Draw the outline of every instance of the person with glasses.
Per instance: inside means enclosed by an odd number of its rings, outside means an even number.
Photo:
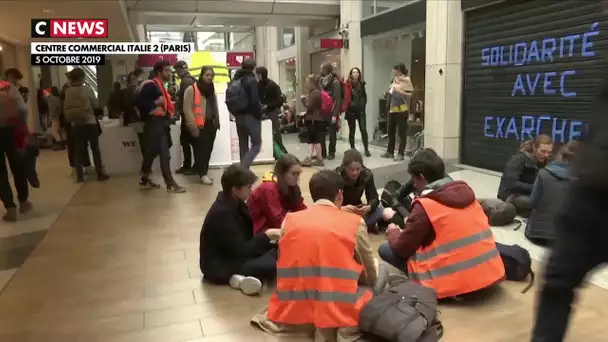
[[[272,175],[268,177],[264,177],[262,184],[255,189],[249,198],[248,204],[254,224],[253,225],[253,233],[256,234],[272,228],[280,228],[283,221],[288,212],[294,212],[306,209],[306,205],[304,204],[299,183],[299,179],[302,172],[302,166],[299,160],[294,156],[289,154],[285,154],[277,160]]]

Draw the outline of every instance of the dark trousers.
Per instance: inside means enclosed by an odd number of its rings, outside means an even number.
[[[142,158],[145,154],[144,152],[145,148],[145,144],[144,135],[143,133],[137,133],[138,141],[140,147],[140,151],[142,155]]]
[[[331,121],[328,128],[329,140],[329,145],[326,152],[323,153],[331,156],[335,156],[336,151],[337,135],[337,129],[338,125],[336,121],[336,123],[331,123]]]
[[[357,123],[358,123],[365,151],[369,150],[368,149],[368,134],[366,128],[366,117],[365,113],[346,113],[349,132],[349,141],[351,148],[355,149],[355,141],[356,127]]]
[[[85,167],[85,161],[88,160],[88,147],[90,146],[93,157],[96,170],[98,175],[103,174],[103,167],[100,148],[99,145],[99,127],[95,124],[84,124],[82,125],[72,126],[73,137],[74,141],[74,153],[76,173],[78,178],[83,178],[83,167]]]
[[[393,154],[395,149],[397,132],[398,131],[400,143],[399,141],[398,154],[400,155],[404,155],[406,146],[408,125],[407,121],[409,113],[407,112],[400,113],[389,113],[387,125],[388,125],[388,136],[389,140],[387,148],[387,153]]]
[[[24,155],[16,149],[12,128],[2,127],[0,130],[0,198],[6,208],[13,208],[17,206],[14,201],[13,192],[9,180],[8,167],[10,167],[12,173],[19,202],[26,202],[29,196],[29,191],[24,159]]]
[[[212,122],[207,122],[205,126],[199,130],[199,135],[195,142],[196,146],[194,150],[195,154],[195,162],[196,170],[200,177],[207,175],[209,167],[210,158],[213,150],[213,147],[216,136],[217,130]]]
[[[75,168],[75,161],[74,154],[75,148],[74,144],[73,129],[71,124],[67,123],[65,127],[67,143],[67,147],[69,163],[70,167]],[[82,157],[83,163],[83,167],[91,167],[91,162],[89,157],[88,148],[84,151],[86,152]]]
[[[280,131],[280,123],[279,118],[280,110],[277,109],[267,114],[268,118],[270,119],[272,123],[273,137],[273,143],[277,145],[280,149],[286,153],[287,150],[284,145],[282,139],[282,135]],[[277,156],[275,156],[275,159],[277,159]]]
[[[531,199],[530,201],[530,196],[526,195],[512,194],[507,197],[506,202],[512,204],[516,209],[517,214],[525,218],[529,218],[531,214],[533,209]]]
[[[197,145],[196,139],[189,133],[187,128],[183,122],[185,120],[182,120],[180,136],[180,144],[182,148],[182,152],[184,157],[182,167],[187,169],[192,168],[192,159],[193,151]]]
[[[261,280],[271,280],[276,278],[276,271],[277,273],[276,265],[278,258],[278,248],[273,248],[264,254],[258,257],[250,259],[243,263],[240,268],[239,274],[245,276],[249,276],[257,278]]]
[[[591,190],[572,188],[569,194],[568,200],[559,219],[557,228],[557,239],[546,267],[545,274],[545,282],[540,294],[532,340],[534,342],[561,342],[564,338],[575,295],[574,291],[580,286],[588,272],[597,266],[608,261],[608,218],[605,214],[608,208],[608,203],[603,194],[597,195],[591,194]]]
[[[167,130],[169,123],[166,118],[162,118],[150,117],[144,125],[144,139],[145,143],[144,154],[141,171],[142,177],[149,178],[153,162],[157,156],[159,157],[161,172],[166,185],[170,185],[175,183],[171,171],[170,164],[169,135]]]
[[[378,249],[378,253],[381,259],[391,265],[400,270],[406,274],[408,273],[406,264],[407,262],[406,260],[395,253],[389,245],[388,243],[383,243],[385,244],[380,245]]]
[[[248,168],[252,165],[256,157],[259,153],[261,149],[261,120],[258,119],[249,114],[245,113],[240,115],[235,116],[235,121],[239,142],[239,146],[241,165]],[[251,141],[251,147],[248,145]]]

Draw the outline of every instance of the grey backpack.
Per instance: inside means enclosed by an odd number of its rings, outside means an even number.
[[[436,342],[443,336],[443,328],[441,323],[437,318],[437,298],[434,290],[406,280],[388,289],[372,298],[363,309],[360,315],[360,322],[359,327],[362,332],[373,336],[372,340],[377,340],[393,342]]]
[[[488,219],[491,226],[505,226],[514,223],[516,223],[514,230],[520,229],[522,222],[514,218],[517,214],[516,209],[514,205],[506,202],[499,199],[480,199],[478,200],[482,207]]]

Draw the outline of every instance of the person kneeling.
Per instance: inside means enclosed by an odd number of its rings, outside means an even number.
[[[497,250],[487,218],[472,189],[464,181],[455,181],[445,174],[444,162],[433,150],[428,148],[417,152],[409,162],[408,171],[412,177],[414,187],[422,194],[413,201],[411,214],[407,217],[403,231],[394,224],[389,225],[387,232],[388,243],[380,246],[378,252],[383,260],[406,273],[411,280],[436,291],[438,298],[447,298],[465,294],[489,287],[502,281],[505,277],[504,265]]]
[[[277,264],[277,288],[270,300],[266,313],[255,317],[252,321],[268,333],[283,333],[315,329],[316,340],[331,341],[348,341],[354,341],[360,337],[358,329],[360,312],[373,295],[372,291],[358,284],[361,277],[367,285],[375,285],[378,278],[378,272],[369,242],[364,222],[360,216],[340,210],[343,201],[342,190],[344,183],[341,176],[336,171],[322,170],[313,175],[309,183],[310,193],[315,204],[306,210],[287,214],[283,224],[282,236],[279,242],[279,258]]]
[[[258,294],[262,288],[262,281],[273,279],[276,275],[277,248],[271,241],[279,239],[281,229],[269,229],[262,233],[253,236],[253,223],[249,210],[245,201],[251,193],[251,189],[257,178],[251,171],[241,165],[231,165],[224,172],[221,178],[222,189],[206,215],[200,236],[200,267],[205,281],[218,284],[227,284],[236,289],[240,289],[244,294],[251,295]]]

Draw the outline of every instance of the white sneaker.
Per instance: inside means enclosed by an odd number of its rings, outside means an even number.
[[[205,175],[201,177],[201,180],[202,184],[207,185],[213,185],[213,183],[214,183],[212,179],[206,175]]]
[[[88,166],[90,167],[85,167],[84,170],[84,174],[88,175],[92,175],[96,173],[95,168],[92,166]]]
[[[234,289],[240,289],[244,294],[249,295],[255,295],[260,293],[262,289],[262,282],[258,279],[254,277],[247,277],[240,275],[233,275],[229,282],[230,287]]]

